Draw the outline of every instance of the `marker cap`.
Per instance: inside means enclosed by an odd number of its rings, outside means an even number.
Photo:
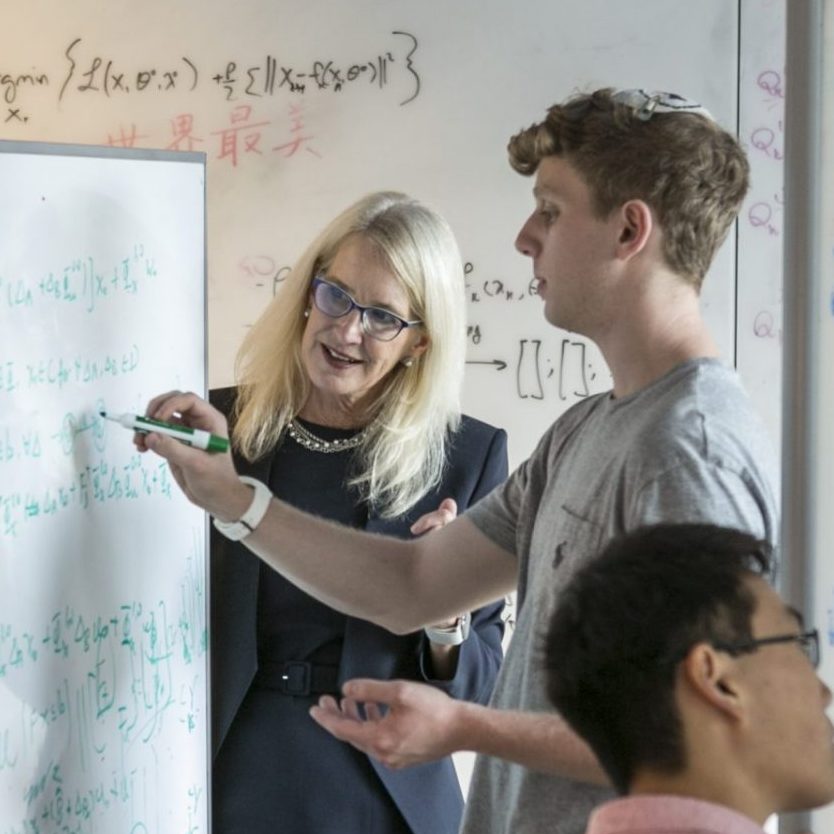
[[[213,434],[209,436],[206,450],[210,452],[224,453],[228,451],[229,447],[229,440],[225,438]]]

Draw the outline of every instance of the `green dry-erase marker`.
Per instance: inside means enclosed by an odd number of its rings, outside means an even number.
[[[212,434],[207,431],[155,420],[151,418],[130,414],[110,415],[100,410],[100,415],[106,419],[114,421],[126,428],[143,433],[149,433],[153,432],[170,436],[196,448],[212,452],[226,452],[229,447],[228,439]]]

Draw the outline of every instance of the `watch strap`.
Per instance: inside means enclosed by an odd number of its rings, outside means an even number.
[[[239,520],[234,522],[223,522],[215,518],[212,523],[218,531],[226,537],[233,541],[239,541],[253,532],[261,522],[267,511],[273,496],[268,487],[259,480],[246,476],[239,476],[242,482],[254,488],[254,494],[251,503]]]
[[[470,627],[470,614],[466,613],[459,616],[454,625],[446,627],[428,627],[423,630],[430,642],[441,645],[456,646],[461,644],[468,638]]]

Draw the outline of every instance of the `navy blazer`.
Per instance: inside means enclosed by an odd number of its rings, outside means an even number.
[[[211,528],[210,586],[212,599],[210,608],[212,752],[217,752],[251,684],[257,669],[256,624],[260,560],[241,543],[230,541]],[[506,432],[465,415],[450,444],[447,466],[439,486],[423,498],[405,516],[391,520],[370,516],[365,530],[410,539],[410,525],[422,515],[435,510],[444,497],[454,498],[461,513],[507,478]],[[452,760],[448,758],[400,770],[390,770],[374,759],[369,759],[386,789],[415,834],[457,834],[463,810],[463,800]],[[423,660],[427,646],[423,631],[399,636],[364,620],[348,616],[339,671],[339,684],[354,677],[385,679],[402,678],[426,682]],[[500,601],[473,612],[471,634],[460,648],[456,674],[451,681],[429,681],[452,697],[486,703],[491,693],[502,656],[503,626]],[[272,454],[251,463],[236,456],[235,463],[239,473],[267,481]],[[234,399],[234,388],[213,390],[210,401],[228,416]]]

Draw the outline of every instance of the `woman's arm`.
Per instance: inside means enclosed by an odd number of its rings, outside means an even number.
[[[421,640],[420,662],[423,679],[455,698],[486,703],[490,697],[503,656],[502,644],[504,629],[503,600],[472,611],[468,638],[456,647],[434,642],[424,633]],[[457,439],[465,442],[453,444],[448,468],[452,471],[460,469],[467,471],[466,490],[458,494],[464,511],[506,480],[508,472],[507,433],[465,417]],[[458,507],[452,499],[445,499],[435,512],[422,516],[410,529],[416,535],[444,526],[456,516]]]

